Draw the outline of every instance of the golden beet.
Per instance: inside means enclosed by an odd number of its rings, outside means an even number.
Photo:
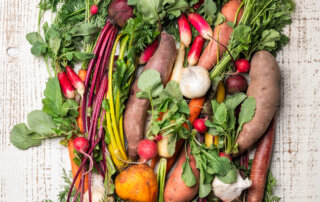
[[[150,166],[143,164],[133,165],[127,169],[123,171],[116,177],[115,182],[115,189],[116,193],[120,198],[124,200],[144,202],[152,202],[156,201],[158,193],[158,189],[157,180],[156,176],[153,170]]]

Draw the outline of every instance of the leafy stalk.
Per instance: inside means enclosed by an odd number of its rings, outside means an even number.
[[[159,189],[158,193],[158,201],[160,202],[164,202],[164,190],[166,175],[167,163],[167,159],[165,158],[161,158],[159,163],[157,175],[158,189]]]

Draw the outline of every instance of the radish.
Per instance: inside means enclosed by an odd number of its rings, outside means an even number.
[[[59,74],[58,72],[58,77],[60,84],[61,89],[63,94],[65,98],[70,99],[74,99],[76,94],[75,95],[75,91],[70,81],[67,76],[66,72],[60,72]]]
[[[187,18],[185,14],[182,14],[178,19],[178,23],[180,36],[180,40],[182,44],[186,47],[189,47],[190,44],[192,39],[191,29]]]
[[[192,66],[196,65],[200,57],[205,41],[203,37],[200,36],[202,35],[197,35],[199,36],[196,36],[194,41],[192,45],[188,54],[187,59],[189,65]]]
[[[93,161],[91,156],[87,154],[88,150],[89,152],[90,146],[88,139],[87,139],[83,137],[78,137],[76,138],[75,138],[73,143],[74,145],[74,149],[78,152],[82,154],[88,158],[90,162],[90,167],[88,171],[89,173],[92,170],[93,166]],[[85,172],[84,176],[86,174]]]
[[[232,159],[231,156],[227,154],[224,152],[220,152],[219,155],[219,157],[225,157],[228,158],[232,163]]]
[[[248,72],[250,68],[250,64],[248,60],[244,59],[238,59],[235,63],[235,64],[237,71],[236,73],[244,73]]]
[[[159,40],[157,37],[154,42],[153,41],[150,45],[149,44],[146,48],[141,54],[139,58],[139,64],[142,64],[140,65],[147,63],[151,57],[152,57],[156,50],[159,44]]]
[[[163,136],[162,138],[162,135],[158,134],[155,140],[157,142],[161,140],[162,140]]]
[[[138,154],[140,158],[146,161],[151,159],[155,157],[157,155],[158,147],[157,149],[157,144],[153,141],[146,139],[141,141],[140,140],[138,147]]]
[[[191,13],[188,15],[188,19],[189,21],[195,28],[200,34],[202,37],[208,40],[212,40],[213,38],[213,33],[212,29],[208,23],[206,21],[200,14],[196,13]]]
[[[80,95],[82,98],[85,90],[84,84],[79,77],[70,66],[66,66],[66,72],[67,76],[70,81],[72,85],[77,91]]]
[[[98,6],[94,4],[94,5],[91,6],[90,11],[92,15],[94,15],[98,13]]]
[[[201,118],[197,119],[196,119],[193,124],[193,126],[197,131],[201,133],[205,133],[207,130],[207,128],[205,124],[205,120],[203,119],[199,119]]]

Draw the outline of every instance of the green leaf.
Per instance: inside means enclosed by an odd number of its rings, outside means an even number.
[[[28,148],[41,145],[41,141],[42,139],[41,135],[36,133],[28,128],[25,123],[21,123],[14,126],[10,133],[10,140],[13,145],[22,150],[28,149]]]
[[[256,101],[254,97],[248,97],[243,103],[241,106],[241,109],[238,120],[239,127],[238,128],[238,132],[240,132],[241,131],[244,124],[252,120],[253,117],[255,112],[256,106]]]
[[[31,53],[36,56],[39,57],[44,54],[46,53],[47,49],[46,45],[38,41],[34,43],[31,49]]]
[[[84,61],[82,60],[86,60],[91,59],[95,57],[95,54],[91,53],[81,52],[74,52],[73,54],[76,59]]]
[[[46,88],[44,92],[44,95],[46,98],[42,100],[43,104],[44,104],[43,109],[45,112],[49,111],[57,115],[65,114],[64,113],[64,111],[62,111],[62,105],[63,99],[60,87],[59,80],[55,77],[56,78],[49,79],[49,80],[46,84]]]
[[[37,42],[42,43],[40,44],[45,44],[44,40],[43,39],[39,33],[35,32],[30,32],[32,33],[28,33],[26,36],[27,41],[32,45],[33,45]]]
[[[30,128],[37,133],[42,135],[43,136],[47,137],[52,135],[55,134],[55,133],[53,129],[55,127],[54,123],[51,117],[42,111],[40,110],[37,110],[30,112],[27,117],[27,121]]]
[[[251,33],[252,31],[250,27],[245,25],[241,25],[243,24],[239,25],[234,29],[233,33],[233,37],[239,41],[244,44],[248,44],[247,45],[251,43],[252,38]]]
[[[227,97],[225,101],[224,102],[228,110],[233,111],[235,110],[237,106],[241,104],[247,97],[248,96],[244,93],[238,93]]]
[[[183,96],[180,90],[179,83],[176,83],[178,82],[171,80],[173,81],[169,81],[164,89],[159,96],[161,98],[176,98],[178,100],[182,100],[183,98]]]
[[[183,0],[176,0],[168,2],[168,0],[166,1],[164,1],[163,5],[164,7],[166,3],[171,5],[165,7],[165,9],[168,15],[169,14],[170,14],[174,16],[175,17],[179,17],[181,14],[183,12],[190,7],[189,6],[189,5],[187,1]]]
[[[175,150],[176,143],[177,139],[177,135],[175,134],[170,134],[168,138],[168,142],[167,149],[170,156],[172,156],[174,154]]]
[[[49,41],[49,45],[52,51],[55,55],[57,55],[60,48],[62,39],[59,37],[52,37],[54,38],[50,38]]]
[[[271,50],[275,48],[277,44],[275,43],[280,40],[280,33],[277,31],[273,29],[270,30],[264,30],[261,37],[260,47],[259,45],[258,50],[262,50],[266,49],[267,50]]]
[[[214,120],[221,124],[225,124],[227,123],[227,119],[228,117],[226,105],[224,103],[220,103],[222,104],[219,104],[219,106],[216,110],[214,114]]]
[[[139,78],[138,83],[138,88],[143,91],[147,93],[149,95],[150,93],[152,98],[156,97],[161,93],[163,89],[163,85],[161,79],[160,74],[158,71],[151,69],[144,71]]]
[[[79,25],[78,25],[72,28],[69,33],[74,37],[77,36],[85,36],[95,34],[99,32],[100,30],[101,29],[93,24],[89,23],[84,23]]]
[[[231,184],[236,182],[237,180],[237,171],[235,167],[234,168],[234,169],[229,170],[225,176],[217,175],[219,176],[217,176],[220,181],[226,184]]]
[[[193,187],[197,182],[197,180],[193,172],[189,163],[189,158],[187,158],[185,162],[184,162],[182,166],[183,172],[181,173],[181,177],[184,182],[186,186],[191,187]]]

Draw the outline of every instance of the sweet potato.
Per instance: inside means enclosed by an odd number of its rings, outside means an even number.
[[[136,94],[139,90],[137,85],[138,81],[137,79],[131,88],[129,98],[124,115],[124,127],[125,133],[128,143],[128,153],[131,158],[137,158],[137,149],[139,141],[143,138],[145,126],[147,111],[150,106],[149,100],[145,99],[140,99],[136,97]],[[166,33],[161,33],[161,39],[160,44],[157,50],[145,66],[144,71],[150,69],[156,70],[160,73],[163,84],[165,84],[168,82],[172,69],[176,55],[176,47],[174,38],[170,35]]]
[[[190,160],[189,162],[192,170],[197,180],[197,184],[192,187],[189,187],[185,185],[184,181],[182,180],[181,175],[183,171],[182,166],[183,164],[186,160],[186,152],[184,151],[183,150],[178,160],[176,168],[172,173],[167,182],[165,187],[164,196],[166,202],[173,202],[180,201],[178,202],[190,201],[193,199],[198,192],[199,184],[199,179],[200,173],[198,169],[196,167],[196,162],[194,158],[190,153],[190,146],[188,146],[188,155]]]
[[[219,43],[225,45],[223,46],[227,46],[231,36],[233,29],[226,24],[226,22],[231,21],[233,22],[236,16],[237,11],[242,1],[238,0],[231,0],[223,6],[221,12],[225,17],[226,18],[225,22],[215,27],[214,31],[214,35],[213,37],[214,39],[219,41]],[[226,49],[222,46],[218,45],[216,41],[211,40],[203,52],[201,56],[197,65],[206,68],[207,70],[211,70],[216,63],[218,58],[217,56],[218,56],[217,52],[219,51],[219,57],[221,57],[223,53]],[[241,17],[243,12],[243,8],[241,8],[239,12],[237,17],[237,21],[239,21]]]
[[[278,65],[276,60],[272,54],[266,51],[258,51],[253,57],[251,63],[250,77],[251,81],[248,88],[247,95],[252,96],[256,99],[256,107],[255,114],[252,120],[244,125],[242,130],[239,135],[237,142],[239,146],[239,154],[245,151],[252,145],[264,134],[268,127],[275,113],[279,100],[279,85],[280,73]]]

